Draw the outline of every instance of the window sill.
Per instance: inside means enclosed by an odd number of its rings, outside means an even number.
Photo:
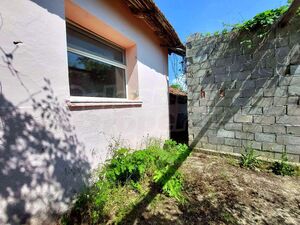
[[[122,99],[118,99],[116,100],[104,100],[92,102],[76,101],[67,101],[67,105],[71,111],[76,110],[82,110],[101,109],[106,109],[125,108],[129,108],[142,107],[142,103],[144,103],[140,100],[132,100]]]

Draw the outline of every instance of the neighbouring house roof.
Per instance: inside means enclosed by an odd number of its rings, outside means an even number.
[[[137,17],[145,21],[147,25],[151,28],[161,41],[161,45],[168,48],[170,52],[172,52],[181,55],[185,55],[185,48],[171,24],[168,21],[164,15],[152,0],[123,0],[128,6],[132,13]]]
[[[170,87],[169,88],[169,93],[177,96],[187,96],[187,93],[184,92],[174,88]]]

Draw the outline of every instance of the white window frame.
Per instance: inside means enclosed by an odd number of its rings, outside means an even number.
[[[126,97],[124,98],[119,98],[97,97],[76,96],[72,96],[69,90],[70,97],[70,101],[73,102],[96,102],[94,103],[101,102],[117,102],[124,101],[128,100],[128,79],[127,74],[126,53],[126,49],[123,48],[117,45],[86,29],[76,24],[69,21],[67,21],[67,27],[70,26],[74,29],[75,27],[75,30],[80,30],[77,32],[83,31],[82,35],[88,34],[87,35],[87,36],[105,44],[108,45],[113,48],[121,49],[123,52],[123,58],[124,64],[96,55],[74,48],[68,46],[68,42],[67,45],[67,51],[73,53],[92,59],[101,62],[120,68],[125,70],[125,91]],[[69,89],[70,87],[70,82],[69,84]],[[69,76],[69,72],[68,70],[68,74]]]

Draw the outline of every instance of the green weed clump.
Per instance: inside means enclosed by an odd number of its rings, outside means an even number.
[[[181,163],[188,155],[190,151],[186,145],[178,144],[175,141],[167,140],[162,147],[157,143],[149,145],[146,149],[137,151],[125,148],[121,148],[113,153],[112,159],[105,164],[100,171],[98,176],[99,180],[79,194],[72,208],[61,218],[61,224],[80,224],[85,223],[90,224],[113,223],[118,223],[135,205],[140,200],[145,196],[150,189],[150,185],[154,184],[159,187],[163,195],[174,198],[181,203],[185,201],[182,192],[184,179],[181,173],[177,171],[177,165]]]
[[[278,162],[279,161],[274,162],[271,168],[273,173],[277,175],[287,176],[291,176],[295,175],[296,171],[294,167],[288,163],[288,158],[286,152],[283,152],[281,156],[281,160]]]
[[[246,152],[243,154],[242,155],[240,161],[240,166],[243,167],[252,169],[256,168],[259,164],[259,160],[258,159],[259,155],[256,155],[254,149],[250,148],[246,148]]]

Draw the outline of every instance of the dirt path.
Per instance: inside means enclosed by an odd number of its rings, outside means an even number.
[[[272,225],[279,224],[281,225],[288,224],[300,225],[300,181],[299,177],[283,177],[268,173],[243,169],[233,165],[234,161],[227,158],[196,153],[185,161],[181,169],[187,179],[184,192],[187,197],[187,204],[181,205],[170,199],[161,197],[163,199],[153,207],[148,207],[148,210],[138,219],[137,224],[206,224],[268,224]]]

